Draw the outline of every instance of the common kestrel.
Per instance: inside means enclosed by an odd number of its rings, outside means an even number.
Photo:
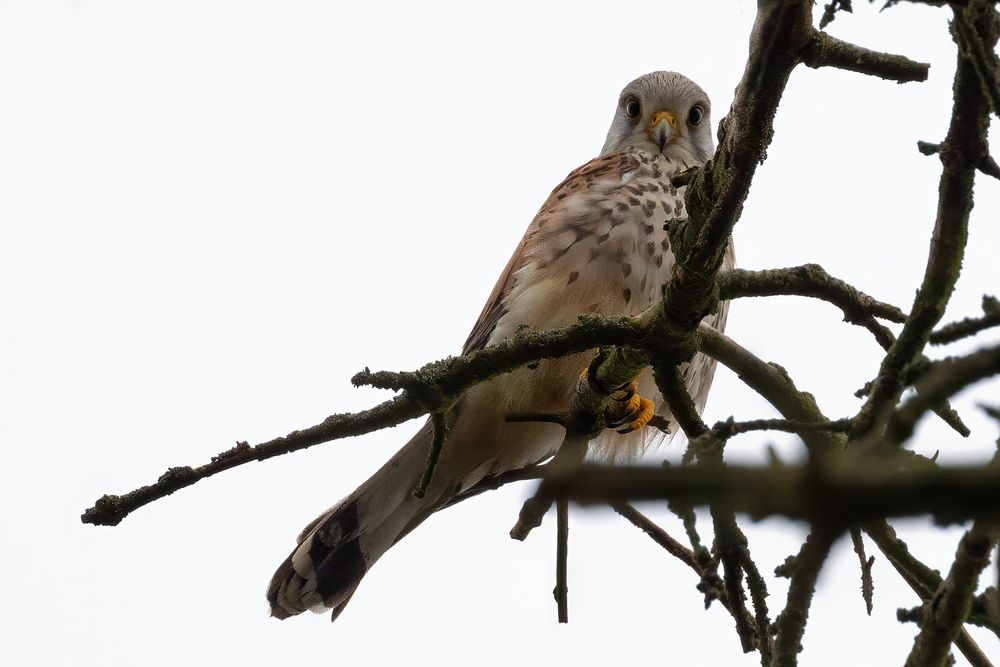
[[[462,351],[473,351],[512,335],[523,325],[539,330],[569,326],[580,314],[635,315],[658,301],[674,261],[664,224],[668,220],[686,217],[683,190],[672,186],[670,177],[688,168],[704,164],[713,153],[709,98],[697,84],[675,72],[651,72],[628,84],[621,93],[601,155],[570,173],[554,190],[528,228],[499,279]],[[423,472],[433,433],[429,423],[357,490],[309,524],[299,536],[298,545],[272,577],[267,593],[272,615],[282,619],[306,611],[331,609],[334,620],[339,615],[372,565],[399,539],[456,496],[487,477],[541,461],[553,455],[564,437],[561,426],[548,423],[505,423],[506,414],[525,412],[561,412],[569,408],[580,371],[594,355],[578,354],[525,367],[471,388],[453,410],[448,438],[425,494],[419,498],[412,494]],[[625,424],[625,435],[608,430],[593,442],[591,451],[612,460],[638,455],[660,432],[644,426],[649,411]],[[715,362],[699,354],[685,368],[685,381],[700,411],[704,408],[714,372]],[[648,369],[637,378],[638,393],[660,410],[662,401]],[[726,322],[726,303],[706,321],[721,330]],[[730,245],[724,268],[732,267],[735,258]]]

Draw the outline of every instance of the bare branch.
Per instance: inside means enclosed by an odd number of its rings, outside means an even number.
[[[971,609],[973,598],[980,574],[989,562],[990,553],[994,545],[996,534],[995,530],[982,521],[977,521],[961,540],[956,557],[948,576],[927,606],[921,628],[905,666],[910,667],[938,667],[944,665],[950,649]]]
[[[899,323],[905,322],[906,314],[897,307],[877,300],[841,280],[830,275],[819,264],[808,264],[800,266],[758,271],[739,269],[721,272],[718,279],[720,299],[731,299],[743,297],[790,295],[804,296],[825,300],[843,309],[845,321],[860,325],[873,316]]]
[[[871,572],[874,561],[874,556],[868,557],[866,554],[862,534],[860,529],[855,527],[851,529],[850,533],[854,550],[858,558],[861,571],[861,579],[862,583],[861,587],[863,600],[865,602],[867,614],[870,616],[873,610],[873,596],[874,586]]]
[[[572,474],[544,479],[539,492],[547,498],[566,497],[583,504],[607,503],[620,501],[671,500],[702,506],[715,503],[756,519],[777,515],[800,520],[846,526],[858,524],[874,518],[931,514],[940,522],[953,522],[970,518],[995,517],[1000,508],[1000,467],[969,466],[914,468],[901,467],[895,460],[829,463],[819,468],[811,466],[757,467],[727,465],[723,467],[697,466],[675,468],[613,467],[585,464]]]
[[[614,510],[648,535],[658,544],[664,548],[670,554],[695,571],[699,576],[703,575],[704,571],[697,561],[693,552],[668,534],[666,531],[629,504],[624,502],[615,502],[610,505]]]
[[[896,444],[905,442],[912,436],[916,423],[932,406],[949,397],[971,384],[1000,373],[1000,344],[982,349],[971,354],[934,363],[915,385],[918,393],[889,416],[884,441]]]
[[[435,412],[432,417],[433,434],[432,441],[425,463],[425,467],[417,487],[412,492],[415,497],[423,498],[430,484],[446,439],[448,428],[445,415],[441,412]]]
[[[557,603],[558,623],[568,623],[568,586],[567,582],[568,534],[569,527],[568,516],[568,500],[561,499],[556,502],[557,508],[557,545],[556,584],[553,593]]]
[[[777,632],[772,663],[776,667],[794,667],[797,663],[798,653],[802,650],[801,641],[804,634],[810,607],[819,573],[839,532],[817,525],[810,533],[795,559],[795,566],[792,574],[785,608],[776,620]]]
[[[580,317],[577,323],[559,331],[535,332],[527,331],[471,354],[428,364],[411,374],[382,374],[365,371],[355,376],[355,384],[401,382],[399,376],[418,379],[419,388],[415,393],[407,389],[397,396],[363,412],[334,414],[319,424],[252,446],[245,442],[212,458],[211,462],[197,467],[184,466],[171,468],[154,483],[122,495],[105,495],[81,515],[82,522],[100,525],[117,525],[132,511],[203,479],[246,463],[263,460],[338,439],[360,435],[397,425],[430,412],[440,410],[475,384],[533,361],[586,351],[602,344],[629,344],[644,330],[638,320],[630,318],[605,318],[589,315]]]
[[[786,419],[808,423],[829,422],[819,409],[812,395],[798,390],[786,371],[777,364],[764,362],[731,339],[704,324],[699,329],[700,349],[734,371],[744,382],[771,403]],[[823,457],[842,448],[846,440],[843,435],[828,431],[803,431],[801,435],[813,458]]]
[[[819,28],[823,29],[833,22],[838,11],[843,11],[849,13],[853,13],[852,0],[833,0],[824,6],[824,12],[819,23]]]
[[[977,165],[977,169],[985,175],[1000,179],[1000,166],[987,150]],[[941,144],[919,141],[917,143],[918,150],[923,154],[928,156],[938,154],[941,149]]]
[[[746,605],[746,595],[742,584],[743,576],[742,560],[747,552],[747,539],[737,524],[734,512],[726,506],[711,502],[710,508],[715,534],[714,550],[722,563],[728,607],[732,610],[743,652],[750,652],[758,646],[757,633]],[[685,385],[684,379],[677,365],[657,361],[654,365],[654,377],[662,395],[672,414],[688,437],[690,443],[715,438],[701,418]],[[719,447],[705,447],[697,451],[699,460],[703,464],[714,467],[723,466],[722,441],[716,441]],[[684,459],[690,460],[690,453],[696,451],[690,444]]]
[[[1000,78],[998,78],[998,61],[994,50],[996,38],[985,37],[983,35],[996,30],[996,26],[989,26],[984,23],[992,18],[984,11],[979,17],[970,11],[955,11],[952,25],[957,44],[974,68],[983,89],[989,99],[995,114],[1000,116]],[[989,46],[984,43],[988,38],[992,41]],[[981,25],[977,30],[976,21]]]
[[[954,105],[948,134],[940,150],[943,171],[940,179],[938,211],[923,281],[900,336],[885,356],[868,400],[859,414],[854,435],[858,437],[868,434],[873,428],[877,417],[885,408],[894,406],[903,388],[901,377],[906,366],[919,357],[935,325],[940,321],[958,278],[967,238],[969,215],[971,211],[974,173],[987,151],[986,138],[988,124],[989,102],[978,79],[975,66],[960,52],[954,82]],[[982,13],[995,17],[995,10],[990,2],[973,2],[966,8],[955,8],[956,16],[969,11],[969,20],[974,21],[971,13]],[[990,50],[996,47],[997,38],[995,19],[977,24],[991,33],[979,36]]]
[[[802,62],[810,68],[834,67],[902,83],[915,81],[920,82],[927,80],[930,64],[916,62],[903,56],[873,51],[838,39],[820,31],[816,31],[812,39],[802,52]]]
[[[939,573],[925,565],[911,554],[905,542],[898,538],[893,528],[883,520],[864,523],[863,530],[875,543],[904,580],[923,602],[927,602],[941,586],[943,581]],[[968,619],[969,623],[989,629],[1000,638],[1000,618],[980,601],[976,599]]]
[[[741,554],[741,562],[743,569],[747,576],[747,585],[750,591],[752,604],[754,609],[754,618],[756,625],[758,644],[762,666],[771,665],[773,654],[773,643],[771,635],[771,624],[766,599],[768,595],[767,585],[756,564],[750,555],[749,548],[745,548]]]
[[[995,297],[984,295],[982,303],[983,316],[978,318],[967,318],[943,326],[932,333],[929,340],[931,344],[938,345],[950,343],[976,334],[980,332],[996,326],[1000,326],[1000,301]]]
[[[706,609],[711,600],[718,599],[729,613],[735,618],[737,614],[746,614],[741,624],[749,625],[752,621],[745,609],[731,606],[730,597],[725,590],[725,583],[718,579],[714,566],[709,566],[697,557],[696,553],[686,548],[651,520],[627,503],[612,503],[613,509],[643,531],[668,552],[693,570],[700,578],[699,589],[706,593]]]

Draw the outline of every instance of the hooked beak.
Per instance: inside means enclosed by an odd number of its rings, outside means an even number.
[[[675,141],[680,133],[678,122],[674,116],[669,111],[662,110],[654,113],[646,130],[647,135],[649,139],[658,145],[661,151],[669,144]]]

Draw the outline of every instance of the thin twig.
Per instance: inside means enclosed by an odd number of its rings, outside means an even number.
[[[852,0],[833,0],[824,6],[824,12],[820,19],[819,26],[821,30],[825,28],[834,21],[837,11],[843,11],[849,13],[853,13]]]
[[[417,486],[412,493],[416,498],[423,498],[431,482],[447,436],[447,427],[445,414],[438,412],[433,414],[432,419],[433,433],[431,446],[428,452],[423,473]]]
[[[971,384],[1000,373],[1000,344],[977,351],[967,355],[934,363],[915,385],[917,393],[899,408],[886,417],[887,424],[882,442],[888,442],[896,445],[906,442],[912,435],[917,422],[932,406],[949,397]]]
[[[556,502],[557,514],[557,544],[556,585],[553,592],[557,603],[558,617],[558,623],[568,623],[568,596],[567,573],[568,541],[569,524],[568,519],[568,500],[561,499]]]
[[[697,561],[693,552],[668,534],[666,531],[629,504],[624,502],[615,502],[610,505],[614,510],[648,535],[669,553],[700,575],[704,573]]]
[[[767,666],[771,664],[773,653],[773,641],[771,635],[771,624],[766,599],[768,595],[767,585],[749,551],[747,546],[741,555],[741,565],[747,576],[747,585],[751,595],[751,599],[754,610],[754,619],[756,624],[758,647],[760,653],[762,666]]]
[[[861,586],[862,596],[865,603],[867,614],[871,616],[873,609],[873,596],[874,588],[872,576],[872,569],[875,558],[874,556],[868,557],[866,553],[862,534],[860,529],[856,527],[850,530],[850,534],[854,550],[859,560],[861,575]]]
[[[698,575],[700,580],[699,589],[706,594],[706,609],[710,600],[718,599],[726,610],[732,615],[746,612],[731,606],[729,597],[725,591],[725,584],[716,574],[714,565],[707,564],[698,558],[696,552],[688,549],[672,537],[663,529],[628,503],[619,502],[611,504],[612,508],[649,536],[669,553],[689,567]],[[747,616],[744,622],[749,624],[752,620]]]
[[[976,318],[968,318],[942,326],[931,334],[929,342],[934,345],[940,345],[950,343],[976,334],[993,327],[1000,326],[1000,302],[994,297],[985,294],[982,302],[983,316]]]
[[[977,169],[985,175],[1000,179],[1000,166],[987,150],[977,165]],[[941,144],[922,141],[917,141],[917,149],[923,154],[928,156],[938,154],[941,149]]]

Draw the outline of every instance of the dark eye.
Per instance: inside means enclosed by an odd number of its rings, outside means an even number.
[[[702,121],[704,116],[704,109],[699,105],[695,105],[690,109],[687,121],[690,125],[695,126],[699,125]]]
[[[641,103],[635,98],[629,98],[625,104],[625,111],[627,116],[632,119],[635,119],[639,117],[641,113]]]

